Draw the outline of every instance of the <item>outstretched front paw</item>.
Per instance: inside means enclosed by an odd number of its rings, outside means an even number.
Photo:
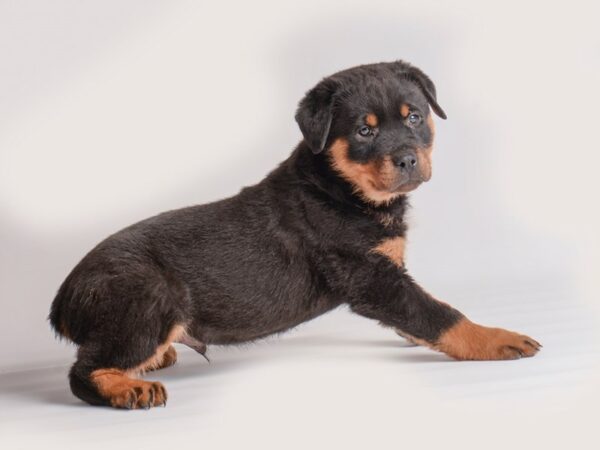
[[[464,318],[455,325],[442,334],[434,348],[439,350],[458,360],[501,360],[516,359],[533,356],[541,349],[541,344],[527,336],[503,329],[486,327],[478,325]]]

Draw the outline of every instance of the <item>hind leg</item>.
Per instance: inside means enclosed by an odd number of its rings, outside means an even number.
[[[142,371],[152,371],[161,369],[169,367],[175,364],[177,360],[177,352],[173,345],[170,345],[161,357],[157,358],[156,364],[150,364],[142,369]]]
[[[69,375],[71,388],[74,394],[81,399],[93,405],[104,405],[118,408],[137,409],[165,405],[167,400],[167,392],[161,383],[137,379],[138,375],[150,369],[159,368],[167,362],[175,363],[176,354],[171,344],[185,333],[183,326],[175,325],[170,328],[165,339],[159,342],[143,335],[132,338],[115,346],[110,346],[110,340],[96,340],[102,344],[87,343],[79,349],[78,358]]]

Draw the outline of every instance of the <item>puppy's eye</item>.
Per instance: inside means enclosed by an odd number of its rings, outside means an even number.
[[[371,136],[373,132],[372,128],[366,125],[362,125],[358,130],[358,134],[361,136],[366,137]]]
[[[407,121],[410,126],[415,126],[419,124],[421,122],[422,118],[419,114],[415,113],[411,113],[407,118]]]

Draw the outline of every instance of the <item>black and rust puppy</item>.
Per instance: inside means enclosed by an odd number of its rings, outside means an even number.
[[[408,276],[404,261],[406,194],[430,178],[434,128],[430,107],[439,117],[446,118],[436,99],[435,86],[423,72],[407,63],[399,61],[357,67],[334,74],[309,91],[299,106],[296,117],[304,138],[288,159],[257,185],[243,189],[238,195],[218,202],[167,212],[133,225],[107,238],[82,259],[61,286],[51,308],[50,321],[57,332],[79,346],[77,359],[70,372],[70,386],[75,395],[92,404],[128,408],[143,408],[165,404],[167,397],[163,384],[135,379],[136,374],[174,364],[177,356],[172,342],[186,343],[203,354],[207,345],[240,343],[286,330],[345,303],[358,314],[375,319],[413,341],[462,360],[512,359],[536,354],[540,345],[529,337],[501,329],[477,325],[449,305],[433,298]]]

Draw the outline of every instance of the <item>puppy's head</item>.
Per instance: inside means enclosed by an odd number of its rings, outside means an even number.
[[[430,108],[440,117],[445,119],[446,115],[437,103],[435,85],[421,70],[401,61],[390,63],[384,63],[360,66],[337,73],[323,80],[306,94],[299,106],[296,118],[307,144],[315,155],[325,151],[332,169],[354,187],[355,192],[367,201],[376,204],[385,203],[414,189],[431,178],[431,157],[434,129]]]

